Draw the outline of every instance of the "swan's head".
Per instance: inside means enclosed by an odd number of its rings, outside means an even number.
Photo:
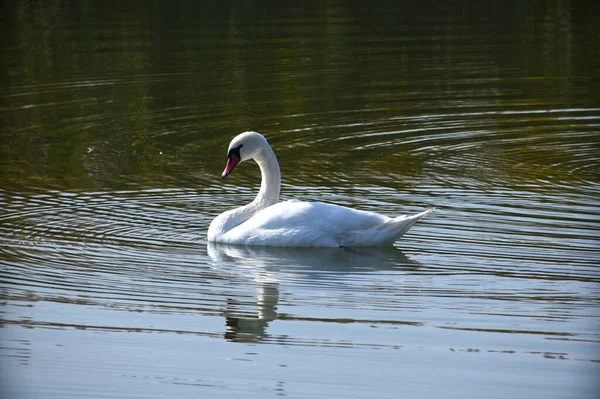
[[[228,149],[226,166],[222,174],[222,178],[226,178],[233,170],[237,164],[246,160],[253,159],[260,156],[261,152],[270,147],[264,136],[256,132],[251,131],[242,133],[235,137],[231,142]]]

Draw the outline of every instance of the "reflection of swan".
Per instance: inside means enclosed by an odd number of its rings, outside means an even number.
[[[266,330],[270,322],[277,318],[277,305],[279,297],[279,287],[278,283],[261,282],[258,288],[257,298],[256,302],[257,308],[257,315],[248,315],[236,311],[237,304],[231,300],[228,301],[227,309],[223,312],[226,319],[226,330],[225,338],[232,341],[245,342],[257,341],[263,338],[266,334]]]
[[[332,247],[369,246],[391,244],[397,240],[421,218],[428,214],[431,209],[412,216],[400,216],[392,218],[371,212],[362,211],[340,206],[316,202],[288,201],[278,203],[281,179],[279,165],[274,152],[263,136],[255,132],[245,132],[235,137],[230,144],[228,151],[228,161],[222,177],[227,177],[238,163],[251,159],[255,160],[260,167],[262,178],[261,186],[257,197],[248,205],[225,212],[215,218],[210,225],[208,232],[208,241],[235,244],[296,247]]]
[[[212,260],[221,263],[234,263],[236,268],[241,268],[247,275],[251,275],[258,284],[256,300],[256,314],[249,314],[245,306],[234,299],[228,298],[227,307],[223,314],[226,319],[226,328],[225,339],[240,342],[249,342],[258,341],[265,337],[268,324],[277,318],[277,305],[279,298],[278,268],[271,266],[267,262],[263,262],[251,252],[244,252],[242,247],[231,246],[208,242],[207,251]]]
[[[207,251],[212,260],[220,264],[233,263],[236,270],[240,270],[245,276],[252,276],[257,283],[256,314],[248,314],[247,307],[229,298],[224,314],[227,328],[226,339],[237,341],[257,341],[265,338],[268,325],[277,318],[277,306],[279,298],[279,282],[318,279],[326,276],[329,280],[335,275],[368,270],[379,270],[414,269],[420,266],[418,262],[411,260],[395,247],[367,248],[357,250],[329,248],[310,249],[306,248],[283,248],[240,246],[208,242]]]
[[[308,248],[245,246],[209,242],[207,248],[208,255],[216,262],[234,262],[239,267],[250,268],[258,281],[278,282],[282,280],[296,280],[310,277],[321,272],[339,272],[348,273],[369,270],[378,270],[414,269],[420,267],[420,263],[407,257],[400,249],[392,246],[388,247],[344,248]]]

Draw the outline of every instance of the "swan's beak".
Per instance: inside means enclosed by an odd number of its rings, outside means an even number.
[[[230,154],[228,158],[226,166],[223,172],[221,177],[224,179],[225,178],[232,172],[235,167],[240,161],[241,160],[238,156],[234,154]]]

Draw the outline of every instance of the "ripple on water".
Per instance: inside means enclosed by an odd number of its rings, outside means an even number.
[[[335,313],[353,310],[352,322],[385,324],[385,311],[419,309],[421,296],[463,298],[466,310],[471,298],[489,296],[498,302],[489,310],[499,314],[506,299],[526,302],[534,297],[508,288],[517,279],[534,281],[544,287],[538,296],[556,292],[552,281],[567,281],[573,284],[597,281],[598,187],[595,178],[597,159],[594,142],[584,140],[593,123],[589,110],[520,110],[501,112],[459,112],[406,117],[390,115],[389,108],[364,110],[365,121],[358,122],[346,113],[333,114],[328,134],[314,134],[323,127],[315,124],[268,135],[283,165],[283,198],[324,201],[395,215],[434,206],[438,209],[396,245],[411,256],[402,256],[402,252],[380,253],[374,258],[342,252],[311,254],[283,252],[236,254],[230,250],[214,254],[206,247],[205,230],[216,213],[250,201],[259,183],[257,168],[244,166],[225,182],[215,178],[220,170],[191,177],[188,185],[199,189],[122,190],[90,192],[44,191],[32,194],[3,193],[2,238],[3,263],[8,266],[6,277],[12,287],[31,288],[50,301],[85,301],[111,307],[162,312],[198,312],[209,315],[230,314],[237,324],[256,313],[256,295],[287,305],[297,303],[316,308],[325,303],[319,316],[300,314],[279,314],[281,320],[343,322]],[[158,121],[164,129],[152,137],[174,138],[188,144],[190,154],[205,146],[225,151],[229,138],[209,136],[201,143],[194,143],[191,131],[172,132],[167,125],[185,123],[193,109],[182,105],[129,116],[134,120]],[[409,277],[413,272],[421,276],[469,275],[465,294],[456,286],[439,280],[431,287]],[[486,286],[485,274],[514,280],[502,288]],[[294,288],[282,299],[272,285],[282,283]],[[297,339],[296,345],[325,345],[322,341]],[[400,298],[397,302],[390,302],[390,280]],[[71,122],[77,129],[93,121],[74,118]],[[417,321],[408,318],[394,322],[408,325]],[[336,293],[336,303],[327,302],[332,290]],[[564,295],[572,304],[578,301],[572,294]],[[258,305],[260,313],[274,310]],[[366,300],[361,302],[360,292],[368,292]],[[380,311],[375,320],[366,313]],[[258,335],[264,337],[263,325],[258,327]],[[186,180],[180,173],[173,178]]]
[[[193,205],[200,199],[193,192],[182,190],[152,190],[147,192],[87,193],[74,193],[54,192],[23,197],[5,195],[2,219],[2,243],[3,261],[7,266],[7,273],[14,277],[13,284],[26,287],[30,285],[47,292],[71,289],[80,295],[96,297],[102,290],[105,294],[131,296],[148,290],[131,290],[131,285],[148,284],[148,278],[152,279],[166,257],[178,257],[184,266],[194,261],[185,254],[194,250],[195,243],[202,242],[203,233],[189,221],[203,217]]]

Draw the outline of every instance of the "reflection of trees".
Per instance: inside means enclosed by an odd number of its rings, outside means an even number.
[[[437,80],[450,84],[469,70],[461,67],[461,62],[489,62],[491,76],[496,68],[525,68],[532,75],[562,76],[570,65],[564,58],[569,56],[581,33],[598,38],[598,30],[590,31],[596,17],[583,5],[565,5],[560,1],[537,4],[519,2],[481,3],[462,2],[447,6],[434,1],[410,6],[392,2],[382,9],[363,2],[351,1],[333,4],[299,3],[286,8],[278,2],[261,7],[245,2],[229,6],[219,3],[181,2],[176,5],[158,3],[133,5],[125,2],[44,1],[22,1],[7,5],[6,18],[12,31],[5,39],[9,50],[8,77],[21,82],[62,82],[78,77],[95,79],[108,76],[140,79],[139,74],[186,72],[192,79],[136,81],[149,90],[167,87],[181,94],[187,93],[200,102],[248,108],[255,112],[240,112],[250,116],[285,115],[343,108],[357,109],[381,95],[381,90],[393,90],[398,78],[398,67],[406,80],[444,74],[446,78]],[[461,43],[459,38],[472,39],[471,31],[482,33],[472,43]],[[142,92],[129,92],[127,99],[141,98]],[[598,60],[586,60],[586,66],[598,64]],[[130,84],[119,89],[128,92]],[[212,97],[200,95],[208,90]],[[597,51],[589,56],[599,56]]]
[[[600,54],[594,46],[598,41],[597,16],[585,5],[560,2],[461,2],[451,5],[433,1],[409,5],[389,1],[383,9],[358,0],[335,3],[297,3],[290,7],[274,1],[261,7],[245,2],[230,5],[214,2],[153,3],[56,1],[43,2],[29,1],[9,2],[3,9],[6,32],[3,41],[6,56],[0,61],[2,86],[20,95],[0,98],[5,139],[13,144],[1,147],[2,160],[11,160],[18,173],[36,173],[36,167],[51,176],[70,174],[78,187],[122,175],[146,175],[165,163],[160,151],[175,152],[188,141],[217,139],[250,128],[284,132],[311,126],[316,131],[372,120],[368,110],[382,109],[379,120],[414,112],[415,107],[440,108],[519,98],[522,102],[551,99],[556,102],[581,101],[598,89],[580,93],[581,80],[597,86]],[[507,79],[513,75],[559,77],[551,85]],[[341,128],[350,131],[365,128],[359,125]],[[397,159],[385,159],[381,170]],[[26,158],[15,160],[15,150]],[[206,162],[218,159],[210,153]],[[564,78],[576,75],[580,81]]]

